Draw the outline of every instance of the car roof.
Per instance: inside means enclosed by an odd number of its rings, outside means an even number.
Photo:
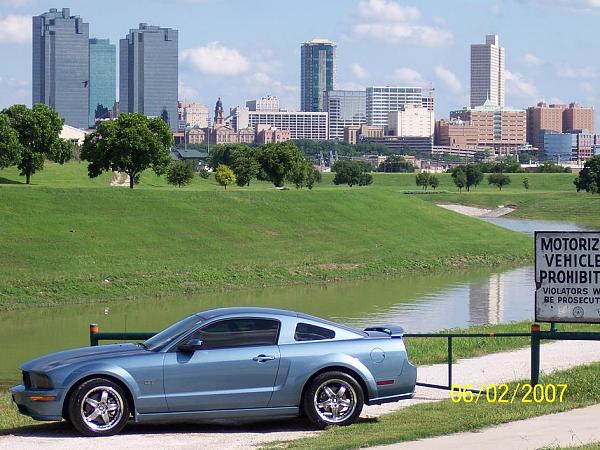
[[[333,327],[335,327],[356,333],[364,336],[364,333],[356,329],[318,317],[303,313],[283,309],[259,307],[224,307],[200,312],[199,311],[196,315],[208,320],[220,317],[242,314],[249,314],[270,315],[294,317],[301,319],[309,320]]]

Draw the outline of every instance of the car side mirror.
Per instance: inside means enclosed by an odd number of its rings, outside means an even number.
[[[199,339],[191,339],[186,342],[185,343],[178,346],[178,350],[183,352],[192,353],[196,351],[201,349],[203,341]]]

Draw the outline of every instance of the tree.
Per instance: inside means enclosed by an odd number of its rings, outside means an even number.
[[[367,185],[372,183],[373,179],[372,175],[370,173],[370,164],[368,167],[361,161],[353,161],[343,160],[335,163],[332,168],[335,173],[333,183],[337,185],[342,184],[347,184],[351,187],[354,185]]]
[[[257,159],[260,165],[259,178],[271,182],[277,187],[282,187],[294,170],[298,170],[298,167],[305,163],[304,157],[297,147],[289,141],[278,143],[271,143],[263,145],[257,153]]]
[[[358,184],[360,186],[365,186],[369,185],[373,183],[373,176],[371,173],[367,172],[363,172],[359,175]]]
[[[509,176],[503,173],[493,173],[488,176],[488,184],[497,186],[501,191],[503,187],[511,183],[511,180]]]
[[[584,167],[580,172],[578,177],[574,181],[578,193],[583,190],[590,193],[596,194],[600,193],[600,156],[597,155],[585,162]]]
[[[218,183],[223,186],[226,191],[227,186],[236,182],[236,176],[234,172],[227,166],[222,164],[217,167],[215,175],[215,178]]]
[[[311,166],[311,170],[309,171],[306,183],[307,188],[310,190],[314,187],[315,183],[320,183],[322,179],[322,175],[320,171],[316,168],[313,166]]]
[[[21,145],[19,141],[19,137],[17,133],[11,126],[10,120],[6,115],[0,114],[0,169],[16,165],[18,162],[21,151]]]
[[[204,168],[199,171],[199,176],[204,179],[208,179],[210,176],[210,172],[206,169]]]
[[[157,175],[161,175],[169,168],[171,161],[169,150],[173,142],[172,134],[168,126],[160,117],[148,118],[138,113],[121,114],[115,121],[105,121],[100,123],[96,130],[87,136],[84,142],[81,154],[83,160],[89,161],[88,174],[92,179],[107,171],[125,172],[130,178],[130,188],[133,189],[135,183],[143,171],[151,168]]]
[[[260,170],[260,166],[256,158],[252,149],[248,147],[248,148],[241,151],[236,150],[233,156],[233,162],[232,169],[237,177],[237,186],[250,186],[250,181],[258,176]]]
[[[299,164],[295,166],[289,174],[288,179],[293,183],[297,189],[304,187],[307,183],[309,176],[314,169],[312,165],[308,162],[306,160],[303,164]]]
[[[429,180],[429,185],[435,190],[439,185],[439,179],[434,175],[430,175]]]
[[[522,183],[525,189],[528,190],[529,188],[529,182],[528,178],[524,178],[522,181]]]
[[[571,167],[564,167],[558,164],[553,161],[544,161],[538,168],[538,173],[571,173]]]
[[[236,154],[242,154],[251,148],[244,144],[224,143],[226,144],[219,144],[212,147],[208,159],[208,165],[215,170],[220,165],[226,165],[231,168],[233,167]]]
[[[59,137],[64,121],[51,107],[43,104],[36,104],[30,109],[23,105],[14,105],[2,111],[2,114],[9,118],[11,127],[16,131],[21,148],[17,164],[22,176],[26,176],[26,183],[30,184],[31,176],[37,171],[42,170],[46,159],[62,164],[66,162],[72,157],[73,145]]]
[[[412,163],[405,160],[402,156],[396,155],[392,155],[379,165],[378,170],[380,172],[392,172],[396,173],[401,172],[405,173],[408,172],[412,173],[415,169]]]
[[[176,161],[172,163],[167,172],[167,182],[172,185],[176,185],[179,187],[189,184],[193,179],[195,175],[195,170],[193,164],[189,161]]]
[[[429,185],[430,175],[428,172],[421,172],[416,175],[416,185],[421,187],[425,190],[426,190],[428,185]]]
[[[465,173],[462,168],[458,168],[458,169],[452,172],[452,178],[454,183],[458,188],[460,193],[461,191],[462,193],[462,188],[466,187],[467,182],[467,178]]]
[[[465,170],[466,180],[466,190],[469,191],[472,186],[478,186],[481,181],[482,181],[484,176],[479,167],[472,165],[468,165]]]

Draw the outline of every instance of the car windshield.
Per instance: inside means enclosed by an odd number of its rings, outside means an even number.
[[[184,334],[193,327],[203,322],[205,319],[198,315],[192,315],[170,326],[144,342],[144,344],[148,350],[155,351],[162,348],[166,345],[172,342]]]

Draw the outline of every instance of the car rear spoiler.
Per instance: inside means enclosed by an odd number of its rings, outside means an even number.
[[[399,326],[391,325],[385,325],[387,326],[375,327],[369,327],[364,329],[365,332],[372,331],[381,332],[385,333],[389,335],[393,338],[400,338],[404,335],[404,331],[403,327]]]

